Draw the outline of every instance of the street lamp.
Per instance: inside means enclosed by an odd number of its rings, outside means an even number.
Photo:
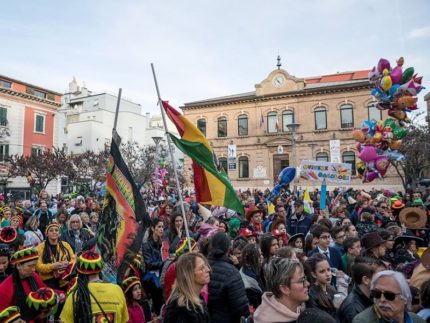
[[[290,131],[292,135],[292,159],[291,157],[292,163],[291,167],[297,167],[297,160],[296,155],[297,157],[296,144],[296,132],[300,124],[294,122],[287,125],[287,126]]]

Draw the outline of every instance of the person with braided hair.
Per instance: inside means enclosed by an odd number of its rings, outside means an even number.
[[[15,268],[12,274],[6,278],[0,286],[0,311],[2,311],[10,306],[18,306],[21,310],[21,315],[23,320],[28,321],[33,318],[35,313],[29,308],[26,302],[26,299],[29,294],[36,291],[40,288],[46,286],[40,277],[35,271],[38,255],[37,249],[31,247],[15,252],[11,258],[11,262],[15,267]],[[57,291],[60,300],[65,298],[63,293]]]
[[[45,234],[46,236],[46,240],[37,246],[39,255],[36,267],[36,270],[40,275],[45,284],[50,287],[56,289],[62,288],[66,286],[68,282],[61,280],[62,275],[71,264],[75,262],[75,255],[70,245],[66,242],[59,239],[60,235],[60,225],[54,222],[47,225]]]
[[[78,257],[76,265],[78,273],[77,286],[69,293],[62,311],[60,317],[63,322],[86,323],[98,322],[121,323],[128,322],[129,318],[126,301],[122,289],[118,285],[110,283],[103,283],[99,276],[99,274],[103,268],[103,262],[101,256],[95,252],[85,251]]]

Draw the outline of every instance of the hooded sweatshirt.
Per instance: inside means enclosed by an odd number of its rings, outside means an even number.
[[[284,305],[277,301],[273,293],[269,292],[264,292],[262,299],[262,303],[256,310],[254,314],[254,323],[274,323],[295,322],[299,315],[299,307],[296,313],[292,311]]]

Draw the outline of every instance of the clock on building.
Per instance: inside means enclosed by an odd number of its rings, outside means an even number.
[[[284,85],[285,81],[285,79],[283,75],[278,75],[274,77],[272,83],[275,87],[280,88]]]

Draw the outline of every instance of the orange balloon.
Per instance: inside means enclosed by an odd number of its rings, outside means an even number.
[[[391,150],[398,150],[400,147],[402,143],[402,140],[399,140],[391,142],[389,146]]]
[[[362,143],[365,141],[365,134],[360,130],[353,130],[352,133],[353,138],[359,142]]]

